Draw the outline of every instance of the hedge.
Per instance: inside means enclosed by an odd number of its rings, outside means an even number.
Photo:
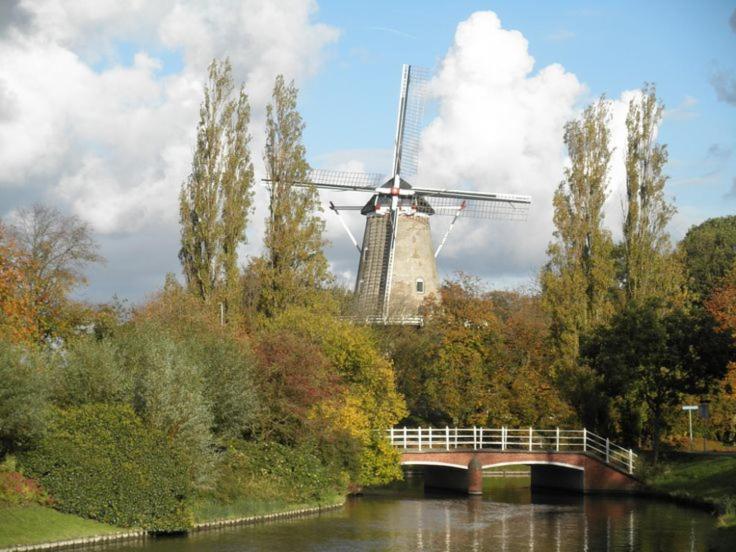
[[[188,504],[190,489],[187,475],[181,467],[183,463],[168,443],[164,434],[145,425],[129,406],[92,404],[64,410],[57,410],[52,417],[48,430],[37,446],[23,455],[21,461],[29,474],[36,477],[50,494],[57,509],[118,526],[139,527],[154,531],[168,532],[184,530],[192,524],[192,517]]]

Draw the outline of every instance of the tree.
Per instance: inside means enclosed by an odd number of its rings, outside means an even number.
[[[231,302],[240,276],[237,264],[237,247],[246,241],[245,230],[252,201],[253,167],[250,159],[248,126],[250,119],[250,106],[242,84],[236,96],[230,62],[213,60],[209,67],[209,76],[204,88],[204,99],[200,108],[200,117],[197,129],[197,144],[192,163],[192,172],[182,185],[180,195],[181,248],[179,254],[188,288],[203,299],[209,300],[216,291],[225,290],[225,303]]]
[[[358,486],[384,484],[401,477],[398,452],[393,449],[385,438],[385,430],[397,424],[406,414],[405,401],[396,389],[395,374],[391,362],[380,352],[371,329],[354,325],[342,320],[321,308],[290,307],[267,321],[265,330],[271,335],[269,348],[283,358],[283,366],[293,371],[282,370],[275,382],[282,382],[289,387],[288,395],[295,398],[296,408],[307,409],[304,425],[317,442],[323,458],[341,465],[349,474],[352,482]],[[304,364],[306,357],[291,355],[286,351],[275,351],[274,337],[280,334],[301,342],[300,351],[308,352],[316,347],[322,355],[315,355],[317,366],[304,369],[295,364],[300,360]],[[314,384],[294,371],[306,370],[306,374],[312,374],[323,366],[325,358],[328,363],[329,372],[317,376],[322,388],[315,388]]]
[[[623,230],[623,285],[627,301],[636,300],[640,302],[653,297],[664,297],[671,298],[680,291],[682,282],[681,264],[673,253],[666,227],[677,209],[663,196],[667,177],[662,172],[668,158],[666,145],[656,143],[656,134],[662,118],[663,104],[657,99],[655,85],[646,84],[640,95],[630,101],[627,117],[626,186],[627,194],[626,213]]]
[[[603,228],[603,207],[607,193],[608,169],[611,153],[609,144],[608,109],[605,99],[601,99],[585,109],[581,119],[568,122],[565,128],[564,138],[570,157],[570,166],[565,169],[563,181],[559,185],[553,200],[554,209],[555,239],[549,246],[547,251],[549,259],[542,272],[543,302],[551,318],[551,339],[556,354],[558,368],[570,368],[576,365],[581,336],[609,318],[612,312],[611,291],[614,284],[614,266],[612,258],[612,240],[609,232]]]
[[[714,393],[712,400],[713,419],[712,424],[722,440],[736,440],[736,361],[732,360],[728,367],[728,371],[722,382],[718,393]],[[717,323],[720,331],[730,336],[736,345],[736,261],[733,266],[713,292],[705,304],[707,310]]]
[[[457,279],[445,282],[440,290],[440,300],[426,304],[425,325],[421,328],[389,328],[379,330],[383,336],[381,340],[395,364],[399,389],[406,397],[412,424],[442,426],[447,425],[531,425],[542,427],[567,422],[571,416],[571,409],[562,399],[550,376],[547,337],[548,320],[540,305],[539,297],[515,292],[486,292],[475,279],[462,275]]]
[[[736,215],[708,219],[699,225],[690,228],[681,242],[680,246],[683,252],[688,286],[698,301],[705,301],[711,294],[731,268],[736,260]]]
[[[306,152],[302,143],[303,121],[297,110],[297,90],[293,81],[286,85],[283,76],[278,75],[274,86],[272,103],[267,106],[266,141],[264,157],[270,190],[269,213],[264,241],[265,255],[254,268],[261,286],[258,310],[270,317],[290,304],[306,305],[313,301],[314,291],[330,281],[328,264],[323,252],[325,242],[323,238],[324,220],[317,214],[320,210],[319,197],[315,187],[296,187],[294,183],[307,181],[308,165],[305,158]]]
[[[584,358],[601,377],[607,396],[629,399],[619,404],[626,410],[633,404],[643,404],[648,434],[652,442],[655,464],[658,458],[660,437],[665,429],[669,412],[680,404],[684,393],[703,394],[714,388],[725,374],[728,363],[734,353],[727,337],[714,331],[714,320],[700,309],[689,312],[679,309],[664,312],[657,300],[651,300],[641,304],[632,301],[606,325],[598,328],[584,350]],[[621,436],[629,443],[639,436],[631,434],[630,427]]]
[[[89,226],[77,217],[64,215],[56,208],[35,204],[29,209],[19,209],[11,230],[18,247],[20,254],[17,266],[23,271],[25,279],[34,307],[38,323],[43,334],[48,335],[58,331],[63,323],[63,311],[67,306],[69,292],[79,285],[87,283],[84,270],[89,264],[104,262],[104,258],[98,254],[98,246],[93,237]]]
[[[18,451],[34,444],[43,432],[48,412],[48,376],[45,359],[39,354],[0,340],[0,459],[4,457],[5,453]]]
[[[0,221],[0,341],[6,340],[15,343],[25,342],[29,343],[38,339],[40,333],[37,322],[35,305],[30,292],[30,287],[21,268],[21,255],[13,241]]]

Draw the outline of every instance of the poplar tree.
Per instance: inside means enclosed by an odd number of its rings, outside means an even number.
[[[668,158],[666,145],[656,143],[657,131],[662,118],[663,104],[657,99],[655,86],[647,83],[642,90],[642,94],[630,101],[626,120],[627,134],[626,169],[626,213],[623,230],[623,271],[622,280],[626,300],[642,302],[654,297],[671,298],[679,291],[683,278],[681,264],[674,256],[666,227],[676,211],[674,205],[665,199],[664,188],[668,177],[662,173]]]
[[[266,140],[264,159],[269,185],[270,201],[264,241],[265,253],[256,268],[261,284],[259,304],[259,310],[269,317],[290,304],[309,304],[318,288],[330,280],[327,260],[322,249],[326,242],[323,238],[324,221],[318,214],[321,210],[318,193],[315,187],[294,186],[294,183],[307,181],[309,167],[302,139],[304,124],[297,110],[298,91],[293,82],[286,83],[280,74],[276,79],[271,103],[267,106],[266,129]]]
[[[189,290],[206,300],[210,299],[216,291],[224,291],[226,301],[231,300],[239,279],[237,263],[237,246],[245,242],[245,230],[252,202],[253,166],[250,158],[248,126],[250,119],[250,106],[243,85],[236,94],[230,61],[213,60],[209,67],[209,75],[204,87],[204,95],[197,130],[197,144],[193,159],[191,173],[182,185],[180,195],[181,248],[179,255]]]
[[[613,245],[610,232],[603,228],[603,206],[607,195],[608,171],[611,154],[609,130],[607,126],[609,116],[605,97],[586,108],[581,118],[567,123],[565,127],[564,140],[569,152],[570,164],[564,171],[564,177],[554,195],[554,239],[548,247],[548,261],[542,273],[542,283],[544,303],[551,317],[551,337],[560,367],[574,367],[577,361],[581,337],[612,314],[611,292],[615,275],[612,254]]]

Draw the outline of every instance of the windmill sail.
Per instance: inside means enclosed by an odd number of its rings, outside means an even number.
[[[405,177],[415,175],[418,169],[418,161],[420,145],[420,140],[425,107],[428,94],[428,87],[430,74],[428,69],[421,67],[405,65],[403,71],[397,133],[394,156],[394,173]]]
[[[455,216],[459,207],[463,204],[462,216],[468,218],[522,221],[526,221],[531,203],[531,197],[523,195],[509,194],[487,193],[458,190],[445,190],[426,188],[414,188],[416,195],[424,201],[416,201],[417,211],[440,215]]]
[[[308,171],[306,180],[290,182],[290,184],[298,186],[314,186],[318,188],[339,191],[354,191],[375,192],[378,187],[385,183],[389,179],[386,175],[378,173],[364,173],[330,170],[317,169]],[[271,179],[262,179],[267,182]]]

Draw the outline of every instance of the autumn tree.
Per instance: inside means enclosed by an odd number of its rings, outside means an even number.
[[[456,279],[443,283],[438,300],[426,305],[425,323],[422,328],[387,328],[379,330],[385,347],[396,367],[399,389],[406,397],[412,424],[448,425],[532,425],[540,427],[567,422],[571,417],[571,411],[554,385],[548,369],[550,358],[547,341],[547,318],[536,296],[513,292],[487,292],[476,279],[463,275]]]
[[[250,108],[247,96],[242,85],[236,94],[230,61],[213,60],[209,67],[209,76],[204,88],[204,98],[200,107],[200,116],[197,129],[197,146],[193,157],[191,174],[182,185],[180,195],[181,248],[179,254],[188,288],[203,299],[209,300],[216,291],[223,291],[226,304],[232,301],[239,279],[237,247],[246,241],[245,231],[252,202],[253,168],[250,156],[248,127],[250,119]]]
[[[564,178],[558,187],[553,199],[555,232],[547,251],[549,259],[542,272],[541,278],[544,304],[551,318],[551,335],[558,366],[568,368],[574,366],[578,357],[580,337],[610,316],[612,311],[610,291],[614,284],[613,244],[610,233],[603,228],[603,207],[607,193],[609,163],[611,155],[607,102],[602,98],[585,109],[581,118],[567,123],[564,135],[571,163],[564,171]]]
[[[270,394],[264,397],[264,402],[275,405],[278,415],[273,422],[295,428],[296,414],[301,418],[302,439],[312,438],[317,443],[324,459],[340,463],[357,486],[384,484],[401,477],[398,452],[385,439],[385,430],[395,425],[406,416],[405,401],[397,390],[393,365],[381,352],[370,328],[357,326],[337,318],[334,313],[320,306],[309,308],[291,306],[267,321],[260,348],[267,365],[266,373]],[[291,399],[288,404],[283,397]]]
[[[726,375],[721,382],[720,388],[711,397],[712,423],[718,436],[725,441],[736,441],[736,359],[731,360]],[[720,282],[704,305],[706,309],[718,324],[719,330],[732,338],[732,342],[736,344],[736,261],[731,269]]]
[[[627,134],[626,167],[626,210],[623,231],[623,244],[622,281],[626,299],[641,301],[654,297],[665,297],[671,299],[680,292],[683,283],[681,263],[673,252],[666,227],[677,209],[666,199],[664,192],[667,176],[662,173],[668,158],[667,146],[656,142],[657,132],[662,118],[663,104],[657,99],[655,85],[648,84],[642,89],[641,94],[630,101],[626,120]]]
[[[34,308],[37,322],[42,334],[47,335],[62,331],[69,305],[68,295],[76,287],[86,283],[85,269],[91,264],[104,262],[104,258],[98,253],[98,246],[88,225],[73,215],[65,215],[55,208],[37,204],[31,207],[18,210],[12,224],[11,231],[18,248],[19,256],[16,266],[22,270]]]
[[[32,342],[38,339],[39,333],[34,302],[30,292],[29,282],[25,278],[21,265],[20,253],[17,248],[14,241],[0,221],[0,341],[9,341],[13,343]]]
[[[280,74],[276,79],[271,103],[267,106],[266,129],[266,143],[264,157],[270,192],[269,208],[264,241],[265,253],[258,261],[253,271],[260,283],[259,310],[268,316],[272,316],[289,304],[308,304],[315,291],[330,280],[327,261],[323,251],[325,242],[323,238],[324,220],[319,216],[320,206],[317,190],[313,187],[298,187],[293,184],[307,181],[308,164],[302,138],[304,124],[297,110],[297,97],[298,91],[293,82],[286,83]]]

